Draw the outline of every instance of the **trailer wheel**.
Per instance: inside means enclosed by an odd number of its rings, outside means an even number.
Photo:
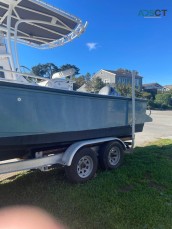
[[[67,167],[65,167],[65,170],[67,178],[73,183],[83,183],[93,178],[97,170],[98,159],[95,153],[92,149],[88,148],[83,148],[77,152],[73,159],[71,166]]]
[[[105,170],[118,168],[122,163],[124,158],[124,151],[122,146],[119,142],[115,141],[104,144],[100,149],[99,154],[99,164],[102,169]]]

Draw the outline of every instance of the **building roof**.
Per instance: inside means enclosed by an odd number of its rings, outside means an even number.
[[[103,70],[109,72],[116,75],[116,72],[112,70]]]
[[[172,89],[172,85],[164,85],[166,86],[162,86],[165,88]]]
[[[156,83],[151,83],[147,84],[143,84],[143,88],[148,89],[156,89],[163,88],[160,84]]]
[[[119,74],[119,71],[111,70],[103,70],[106,71],[120,77],[127,77],[131,78],[132,77],[132,73],[130,72],[129,71],[126,75],[126,72],[122,73],[121,71]],[[144,78],[138,75],[136,75],[136,78]]]

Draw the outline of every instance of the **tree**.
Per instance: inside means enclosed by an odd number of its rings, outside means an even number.
[[[32,72],[37,76],[48,78],[51,78],[54,73],[59,72],[59,68],[54,64],[52,63],[48,63],[46,64],[39,64],[36,66],[32,67]]]
[[[74,81],[75,81],[74,86],[74,90],[76,90],[81,87],[81,86],[85,84],[85,76],[83,75],[80,76],[75,78]]]
[[[155,97],[155,103],[156,103],[162,106],[162,105],[169,106],[170,106],[171,102],[171,94],[170,93],[167,93],[163,94],[157,94]]]
[[[85,76],[85,82],[87,91],[90,92],[98,93],[100,90],[101,89],[107,84],[103,83],[102,79],[98,77],[91,78],[90,72],[89,74],[88,72]]]
[[[131,76],[132,75],[132,71],[127,69],[122,68],[118,68],[120,69],[115,70],[115,72],[118,76],[118,73],[120,75]],[[136,76],[140,75],[139,74],[139,72],[137,71],[135,71]]]
[[[120,95],[123,96],[130,96],[130,98],[132,94],[132,90],[131,85],[121,84],[117,84],[115,87],[115,88]]]
[[[150,109],[153,109],[157,107],[157,106],[154,101],[152,96],[151,99],[148,100],[148,104],[147,104]]]
[[[90,73],[86,73],[85,78],[85,82],[87,91],[90,92],[92,91],[92,87],[91,74]]]
[[[170,89],[168,93],[172,95],[172,89]]]
[[[100,90],[101,89],[106,85],[102,80],[102,79],[98,77],[94,77],[96,78],[93,78],[91,82],[92,86],[92,90],[94,93],[98,93]]]
[[[39,64],[33,67],[32,68],[33,75],[34,74],[38,76],[47,78],[51,78],[53,74],[58,72],[62,71],[72,68],[76,69],[75,70],[75,75],[79,74],[80,69],[74,65],[67,64],[63,65],[59,68],[54,64],[52,63],[48,63],[44,64]]]
[[[143,98],[143,97],[142,93],[139,89],[135,88],[135,96],[138,98]]]
[[[142,97],[146,99],[150,100],[152,97],[151,93],[147,92],[143,91],[145,92],[142,92]]]
[[[86,73],[85,77],[84,75],[85,79],[86,82],[91,80],[91,75],[88,71],[88,73]]]
[[[128,85],[124,84],[118,84],[114,86],[114,89],[117,90],[118,93],[122,96],[128,97],[132,97],[132,87],[129,83]],[[135,96],[138,98],[144,98],[149,99],[151,98],[151,94],[146,92],[141,92],[139,89],[135,88]]]
[[[74,84],[74,90],[76,90],[80,88],[81,86],[85,84],[86,86],[87,91],[91,92],[92,90],[91,74],[90,73],[86,73],[86,75],[81,75],[78,77],[74,77],[73,80],[75,81]]]

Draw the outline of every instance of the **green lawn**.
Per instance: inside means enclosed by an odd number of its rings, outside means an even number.
[[[96,178],[89,182],[83,185],[71,185],[65,178],[63,170],[58,170],[45,173],[37,172],[26,173],[22,174],[0,183],[0,205],[3,206],[18,204],[29,204],[39,206],[44,208],[54,215],[71,228],[80,229],[158,229],[172,229],[172,140],[160,140],[149,146],[136,148],[134,154],[130,155],[126,155],[123,166],[115,171],[102,172],[98,171]]]

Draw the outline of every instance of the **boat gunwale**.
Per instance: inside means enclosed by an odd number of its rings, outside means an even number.
[[[127,100],[129,101],[133,99],[130,97],[116,96],[96,94],[83,92],[72,91],[59,89],[47,87],[44,87],[36,85],[31,85],[21,84],[14,82],[4,82],[0,80],[0,87],[13,87],[23,89],[32,90],[40,92],[40,91],[45,92],[49,92],[61,94],[66,94],[75,96],[79,95],[78,96],[98,98],[107,99],[115,99],[119,100],[119,99],[123,100]],[[142,98],[136,98],[136,101],[145,102],[147,102],[147,100]]]

